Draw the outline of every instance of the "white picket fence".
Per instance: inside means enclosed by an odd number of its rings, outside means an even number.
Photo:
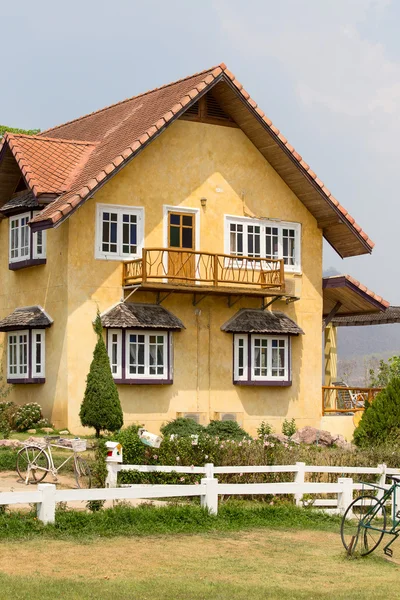
[[[210,463],[202,467],[197,466],[189,467],[171,466],[127,465],[108,462],[107,466],[108,474],[106,488],[61,490],[52,484],[38,484],[36,491],[21,491],[0,493],[0,505],[24,503],[36,504],[38,519],[46,524],[55,522],[56,503],[74,501],[147,499],[200,496],[201,505],[216,515],[218,511],[218,496],[223,495],[294,495],[297,504],[302,505],[302,498],[305,494],[317,496],[331,494],[337,497],[332,499],[315,498],[313,505],[342,515],[353,498],[353,492],[362,488],[361,484],[353,482],[353,478],[339,477],[336,483],[313,483],[304,481],[307,473],[328,473],[342,475],[363,475],[372,474],[380,476],[377,485],[387,489],[386,476],[393,474],[400,475],[400,469],[389,469],[383,464],[373,468],[355,467],[338,467],[307,465],[301,462],[291,465],[255,466],[231,466],[217,467]],[[204,475],[199,484],[173,484],[147,485],[139,484],[117,487],[117,475],[122,471],[155,472]],[[236,483],[230,484],[220,483],[214,475],[223,474],[241,474],[261,473],[293,473],[294,482],[270,483]],[[382,495],[384,490],[379,490],[377,495]],[[400,510],[400,504],[392,510]]]

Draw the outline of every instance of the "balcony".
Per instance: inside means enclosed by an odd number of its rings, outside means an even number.
[[[248,257],[236,257],[228,255],[194,251],[159,248],[143,249],[141,259],[123,262],[123,288],[129,288],[139,287],[144,290],[159,290],[193,293],[232,295],[244,295],[256,297],[277,296],[288,296],[285,292],[284,265],[283,260]]]
[[[322,415],[343,413],[348,414],[365,410],[365,402],[372,403],[377,394],[381,391],[382,388],[348,387],[342,386],[322,386]]]

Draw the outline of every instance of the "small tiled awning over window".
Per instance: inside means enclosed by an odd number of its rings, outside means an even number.
[[[42,307],[36,305],[36,306],[25,307],[17,308],[9,315],[0,321],[0,331],[6,332],[9,331],[25,329],[42,329],[50,327],[54,320],[46,313]]]
[[[163,307],[159,305],[140,303],[121,303],[102,314],[101,321],[104,328],[128,329],[151,329],[180,330],[185,328],[181,320]]]
[[[285,313],[278,311],[271,312],[258,309],[241,309],[221,327],[221,330],[230,333],[258,333],[278,335],[295,335],[304,334],[303,330],[291,319]]]
[[[36,198],[33,193],[29,190],[23,192],[16,195],[12,198],[5,204],[1,207],[0,212],[6,215],[15,212],[19,211],[26,210],[42,209],[43,207],[38,202]]]

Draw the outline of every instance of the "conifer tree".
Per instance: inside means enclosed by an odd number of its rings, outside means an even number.
[[[364,447],[382,444],[388,441],[395,441],[400,439],[400,377],[394,377],[388,384],[376,397],[371,404],[366,403],[366,408],[360,421],[358,426],[354,432],[354,441],[357,446]]]
[[[102,334],[102,326],[99,311],[94,324],[94,329],[98,337],[89,371],[87,378],[85,394],[80,409],[80,419],[83,426],[92,427],[96,430],[96,437],[100,437],[100,430],[117,431],[123,426],[123,415],[117,388],[112,375],[109,359]]]

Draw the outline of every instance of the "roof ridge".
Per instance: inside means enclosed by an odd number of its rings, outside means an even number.
[[[65,126],[87,118],[100,113],[109,109],[120,105],[141,97],[143,97],[151,93],[164,89],[168,87],[182,82],[198,76],[208,72],[211,72],[219,66],[223,69],[226,68],[225,63],[221,63],[205,70],[200,71],[188,76],[174,81],[159,87],[154,88],[147,91],[125,99],[84,115],[48,129],[44,130],[43,133],[53,131]]]
[[[77,145],[85,145],[96,146],[99,142],[93,142],[85,140],[79,140],[63,138],[54,138],[46,136],[33,135],[21,134],[16,134],[5,132],[4,137],[11,138],[20,138],[32,140],[32,139],[42,141],[46,141],[56,143],[63,143]]]

